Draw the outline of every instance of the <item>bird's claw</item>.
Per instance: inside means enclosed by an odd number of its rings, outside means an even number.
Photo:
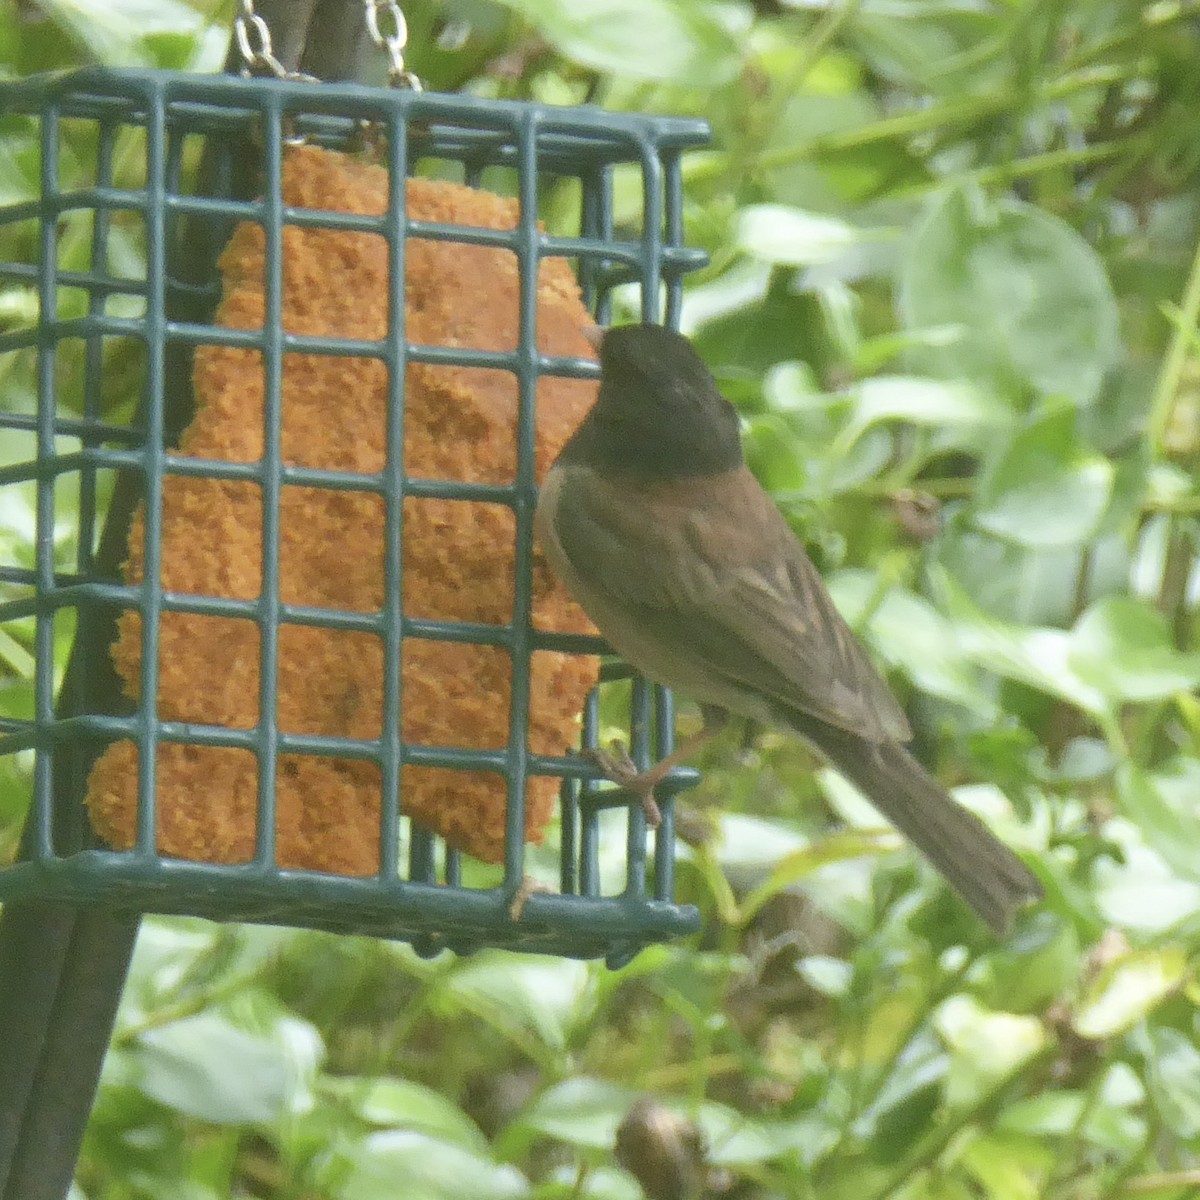
[[[525,874],[509,904],[508,910],[510,918],[514,923],[520,920],[528,900],[535,894],[553,894],[553,888]]]
[[[662,816],[654,794],[655,780],[647,779],[646,774],[639,771],[623,742],[615,739],[607,749],[599,747],[584,748],[583,755],[594,763],[603,776],[622,790],[634,795],[641,802],[648,828],[657,829],[661,823]]]
[[[596,747],[587,748],[582,751],[583,756],[593,762],[607,780],[623,788],[631,787],[636,784],[640,774],[624,743],[615,739],[608,748]]]

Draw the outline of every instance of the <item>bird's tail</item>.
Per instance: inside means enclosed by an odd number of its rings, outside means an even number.
[[[917,846],[958,893],[1000,937],[1007,934],[1015,912],[1044,893],[1038,880],[1019,858],[973,814],[958,804],[898,742],[871,743],[857,736],[830,729],[818,744],[831,760],[911,842]]]

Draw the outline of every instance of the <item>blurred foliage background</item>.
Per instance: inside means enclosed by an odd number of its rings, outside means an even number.
[[[680,865],[681,891],[706,917],[696,942],[647,950],[625,969],[501,954],[423,962],[402,945],[281,930],[150,919],[145,925],[81,1164],[76,1192],[93,1200],[591,1198],[676,1197],[819,1197],[823,1200],[1182,1200],[1200,1190],[1200,802],[1200,650],[1197,646],[1200,429],[1200,5],[1179,0],[405,0],[412,67],[432,89],[708,117],[714,143],[685,162],[687,236],[712,262],[689,280],[684,325],[744,415],[747,453],[906,701],[924,760],[1039,869],[1049,900],[998,945],[854,793],[797,745],[764,730],[737,731],[709,754],[704,784],[687,798],[697,845]],[[233,5],[195,0],[21,0],[0,10],[0,73],[10,76],[87,63],[219,70]],[[10,632],[0,643],[0,705],[27,712],[33,647]],[[35,162],[0,128],[0,196],[36,194]],[[0,538],[7,561],[28,561],[33,523],[21,497],[0,499]],[[12,853],[29,782],[7,761],[0,787],[2,842]],[[12,355],[0,363],[0,404],[27,402]],[[0,322],[28,315],[29,295],[0,291]]]

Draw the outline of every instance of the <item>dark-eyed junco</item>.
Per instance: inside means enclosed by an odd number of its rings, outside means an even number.
[[[636,325],[596,331],[601,367],[599,398],[556,460],[541,490],[536,524],[547,559],[612,646],[638,670],[701,703],[708,737],[730,712],[791,730],[811,742],[919,848],[996,933],[1006,933],[1015,910],[1043,891],[1030,870],[973,815],[958,805],[903,747],[912,732],[900,706],[837,611],[804,550],[771,500],[744,464],[737,415],[686,338],[658,325]],[[640,796],[654,821],[653,787],[692,745],[640,775],[627,763],[610,757],[604,764],[610,777]]]

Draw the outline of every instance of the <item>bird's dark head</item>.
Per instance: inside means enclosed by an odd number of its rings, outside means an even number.
[[[682,478],[730,471],[743,463],[736,411],[720,393],[706,365],[685,337],[660,325],[640,324],[595,331],[593,339],[600,353],[601,381],[598,400],[560,456],[561,461],[574,462],[640,478]]]

